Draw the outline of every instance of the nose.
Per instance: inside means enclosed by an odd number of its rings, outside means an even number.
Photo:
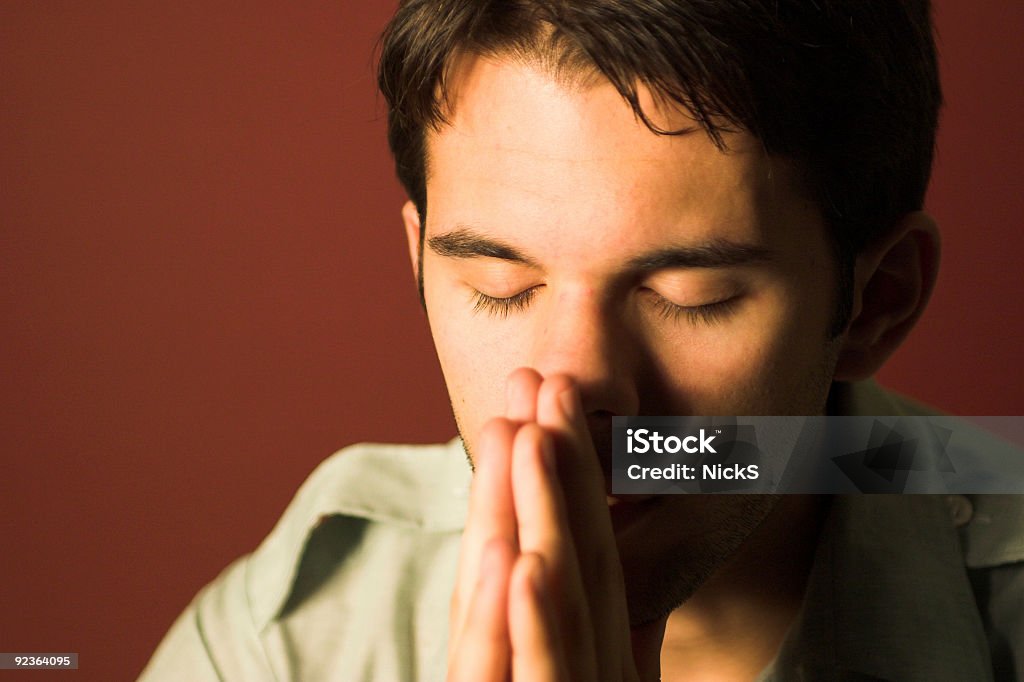
[[[535,336],[531,354],[531,365],[543,375],[563,373],[572,377],[578,382],[584,410],[589,417],[606,417],[612,415],[636,415],[639,407],[639,397],[635,377],[636,366],[640,353],[638,346],[639,340],[623,315],[615,310],[615,306],[591,289],[581,288],[559,292],[552,298],[538,322],[542,327]]]

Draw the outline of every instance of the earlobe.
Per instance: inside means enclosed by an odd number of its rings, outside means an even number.
[[[409,254],[414,276],[419,280],[420,238],[420,232],[421,228],[419,214],[413,201],[406,201],[402,208],[402,217],[406,233]]]
[[[928,214],[919,211],[906,215],[894,229],[868,247],[857,257],[855,268],[852,318],[842,341],[834,380],[855,381],[871,377],[901,344],[922,314],[934,289],[940,258],[940,235],[936,223]]]

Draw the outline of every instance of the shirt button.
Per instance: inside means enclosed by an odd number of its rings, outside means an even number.
[[[953,522],[956,527],[961,527],[969,523],[973,515],[973,506],[970,500],[966,497],[962,495],[947,495],[946,500],[949,507]]]

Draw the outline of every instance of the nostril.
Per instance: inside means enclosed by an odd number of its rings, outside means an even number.
[[[595,410],[592,412],[587,413],[587,424],[591,427],[591,431],[593,431],[595,426],[608,429],[611,429],[611,421],[613,417],[621,417],[621,416],[607,410]]]
[[[587,424],[592,434],[603,434],[605,431],[610,433],[613,422],[613,417],[618,416],[614,412],[606,410],[595,410],[587,413]]]

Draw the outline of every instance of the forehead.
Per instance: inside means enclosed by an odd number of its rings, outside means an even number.
[[[633,238],[656,238],[667,230],[684,224],[691,238],[749,237],[782,196],[792,196],[794,184],[788,164],[766,156],[754,138],[746,133],[726,133],[727,150],[722,152],[682,109],[660,105],[646,88],[639,88],[641,107],[659,129],[692,131],[672,136],[654,134],[637,116],[609,82],[597,78],[569,83],[557,80],[539,66],[519,61],[478,57],[459,61],[449,80],[449,122],[427,136],[428,231],[444,230],[455,223],[482,224],[500,231],[543,225],[551,229],[586,225],[591,235],[616,234],[616,227],[628,225]]]

